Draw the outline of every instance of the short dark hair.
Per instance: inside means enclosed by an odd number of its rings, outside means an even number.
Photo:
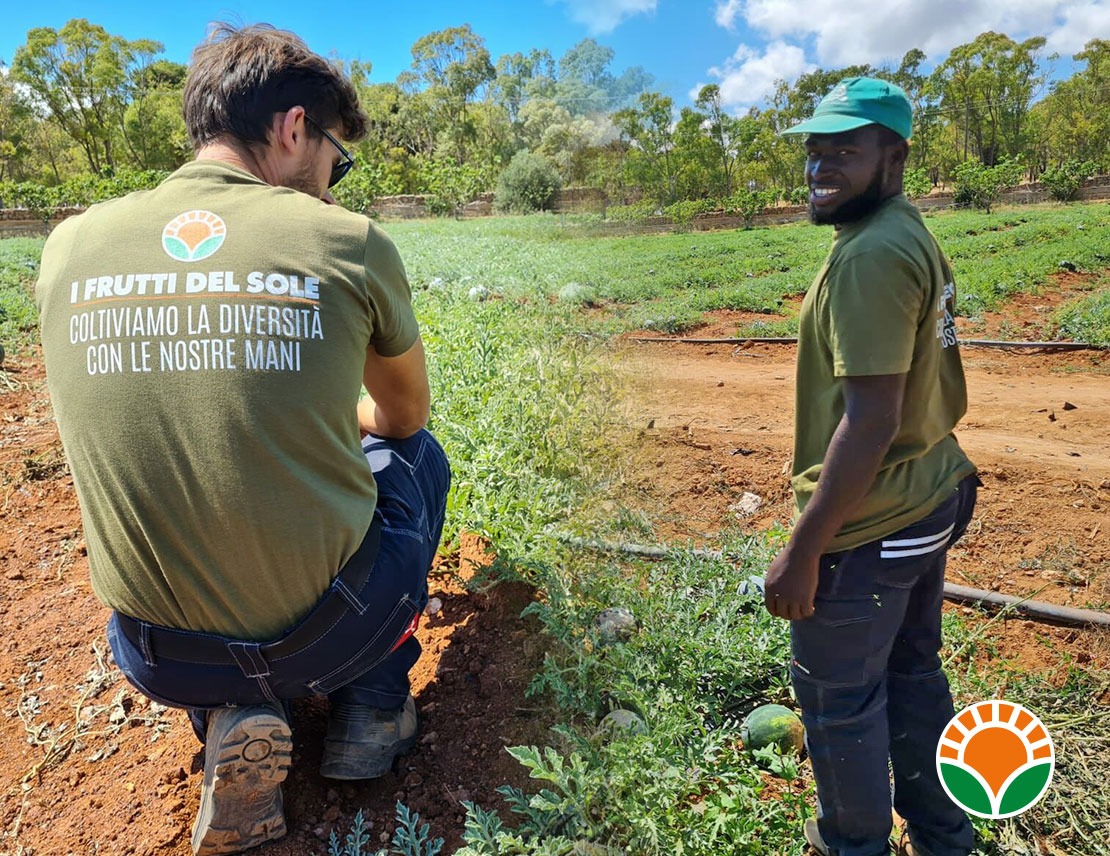
[[[338,66],[311,51],[300,37],[267,24],[255,24],[240,28],[224,23],[213,24],[207,39],[193,51],[184,91],[184,118],[194,150],[228,136],[247,146],[267,143],[273,115],[299,105],[322,127],[339,127],[344,140],[356,141],[366,136],[368,121],[350,81]],[[309,134],[320,136],[308,122]]]

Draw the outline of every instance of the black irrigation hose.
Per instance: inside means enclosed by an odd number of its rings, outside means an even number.
[[[1022,342],[987,340],[961,340],[959,342],[960,346],[1005,349],[1029,349],[1063,351],[1094,350],[1107,350],[1110,346],[1090,343],[1062,342]],[[632,341],[639,343],[727,344],[796,344],[798,340],[794,337],[701,338],[667,337],[632,337]]]
[[[1110,627],[1110,614],[1099,611],[1062,606],[989,591],[971,588],[946,582],[944,586],[944,594],[947,599],[958,602],[989,605],[1012,609],[1028,617],[1062,624],[1082,626]],[[661,559],[667,558],[683,550],[633,544],[618,544],[610,542],[583,539],[561,534],[556,536],[559,540],[572,546],[606,552]],[[724,559],[724,554],[719,551],[694,549],[687,551],[696,556],[717,560]]]

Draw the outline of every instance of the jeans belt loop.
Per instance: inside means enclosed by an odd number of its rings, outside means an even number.
[[[250,678],[267,677],[270,673],[269,665],[261,652],[261,647],[260,643],[238,642],[230,642],[227,647],[232,656],[243,673],[245,677]]]
[[[150,640],[151,630],[151,625],[144,621],[137,621],[139,632],[139,645],[145,664],[149,667],[155,667],[155,662]]]

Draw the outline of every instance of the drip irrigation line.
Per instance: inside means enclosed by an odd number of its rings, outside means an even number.
[[[1110,614],[1099,611],[1063,606],[945,582],[944,587],[944,598],[957,602],[1008,608],[1034,619],[1069,625],[1083,626],[1110,627]],[[603,552],[630,555],[644,558],[665,559],[684,552],[697,557],[723,561],[727,556],[724,552],[711,550],[658,547],[628,543],[624,544],[579,538],[565,534],[556,534],[558,540],[571,546]]]
[[[988,340],[971,340],[959,339],[959,346],[983,348],[1070,351],[1085,350],[1107,350],[1110,345],[1087,343],[1055,341],[1039,342]],[[632,341],[639,343],[721,344],[796,344],[798,340],[794,337],[753,337],[731,338],[657,337],[631,337]]]

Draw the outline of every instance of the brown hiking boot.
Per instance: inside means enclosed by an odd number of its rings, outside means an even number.
[[[323,759],[320,772],[324,777],[343,780],[375,779],[390,771],[396,758],[412,749],[416,742],[417,730],[417,717],[413,696],[408,696],[403,706],[396,711],[386,711],[360,704],[334,704],[329,716]]]
[[[195,856],[218,856],[236,853],[284,835],[286,831],[281,788],[289,770],[292,746],[290,727],[279,710],[269,704],[220,708],[208,713],[204,776],[198,813],[192,832],[192,848]]]

